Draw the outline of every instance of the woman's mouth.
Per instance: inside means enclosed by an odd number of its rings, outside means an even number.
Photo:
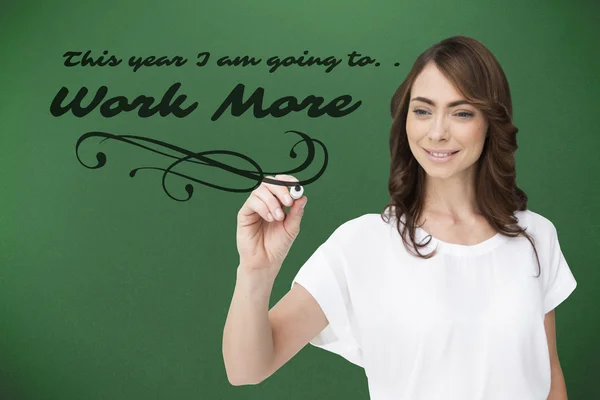
[[[428,158],[432,161],[436,163],[442,163],[447,162],[454,158],[454,157],[460,150],[452,153],[442,152],[430,152],[426,150],[424,150],[427,154]]]

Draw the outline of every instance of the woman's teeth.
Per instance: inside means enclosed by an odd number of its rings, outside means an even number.
[[[433,153],[426,150],[425,150],[429,157],[429,158],[432,162],[441,163],[447,162],[452,159],[453,159],[455,154],[459,152],[460,151],[458,151],[451,153],[439,153],[437,152]]]

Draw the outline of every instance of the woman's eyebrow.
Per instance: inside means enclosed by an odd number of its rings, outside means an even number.
[[[435,102],[427,98],[423,97],[416,97],[410,100],[413,101],[420,101],[424,102],[433,106],[435,106]],[[454,101],[447,104],[447,107],[452,107],[463,104],[470,104],[469,101],[465,100],[456,100],[458,101]]]

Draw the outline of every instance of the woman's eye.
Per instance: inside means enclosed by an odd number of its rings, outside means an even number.
[[[473,116],[473,114],[469,112],[458,112],[456,115],[463,119],[469,118]],[[427,115],[428,113],[427,111],[418,109],[414,109],[416,110],[413,110],[413,113],[419,116]]]

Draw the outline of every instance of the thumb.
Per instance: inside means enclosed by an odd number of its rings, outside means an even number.
[[[294,201],[293,205],[291,206],[288,214],[285,220],[285,227],[288,232],[291,232],[297,235],[300,229],[300,225],[304,212],[304,207],[308,200],[306,196],[304,196],[299,199]]]

